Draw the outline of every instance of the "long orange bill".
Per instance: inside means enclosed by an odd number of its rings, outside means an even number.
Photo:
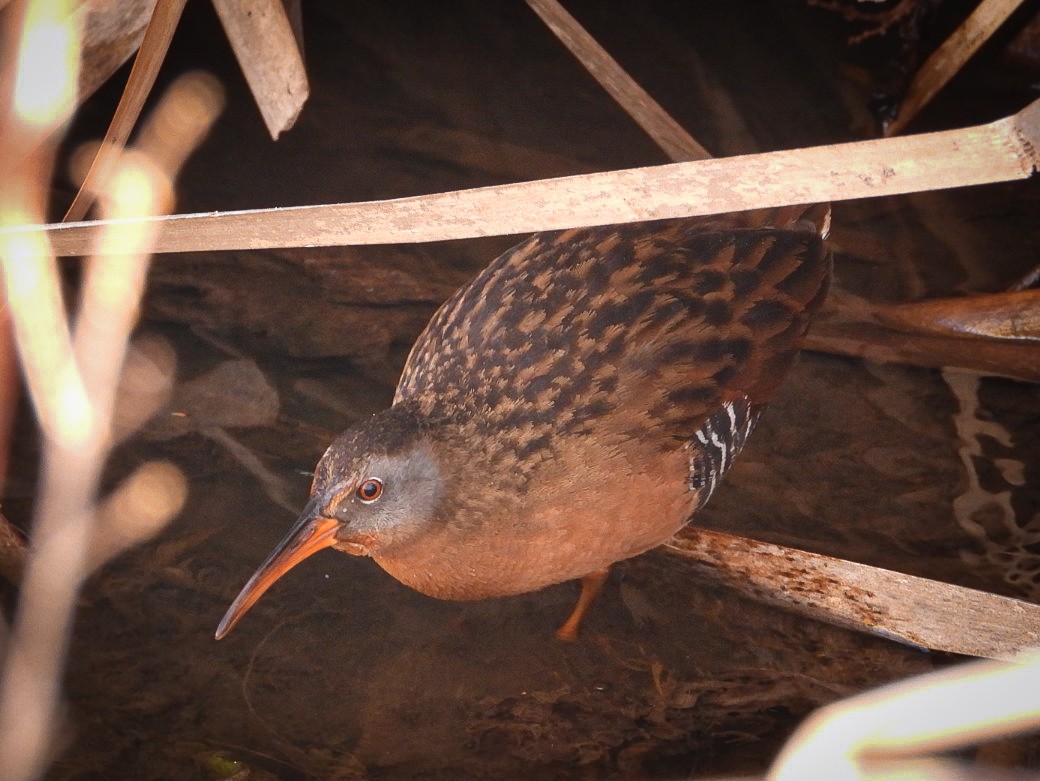
[[[217,628],[215,635],[217,640],[223,638],[274,583],[294,566],[312,554],[335,543],[335,534],[341,525],[338,521],[320,515],[316,496],[309,503],[288,533],[251,577],[229,608]]]

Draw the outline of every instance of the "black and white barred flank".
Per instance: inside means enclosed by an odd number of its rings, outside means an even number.
[[[709,417],[689,442],[690,456],[689,488],[699,492],[699,507],[703,506],[714,492],[717,486],[743,448],[760,416],[760,407],[753,408],[746,396],[734,402],[727,402],[716,412]]]

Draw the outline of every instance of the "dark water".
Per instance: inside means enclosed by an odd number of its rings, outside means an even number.
[[[573,583],[514,598],[462,604],[433,601],[401,586],[368,561],[323,551],[286,576],[223,642],[212,634],[227,605],[293,518],[201,422],[220,427],[260,460],[302,507],[313,464],[339,429],[387,404],[408,345],[440,300],[511,241],[494,239],[416,247],[226,254],[157,259],[141,330],[167,338],[178,353],[180,382],[196,380],[228,360],[251,360],[277,394],[276,414],[267,424],[244,427],[225,423],[251,399],[246,388],[213,380],[204,413],[195,407],[185,433],[156,428],[117,451],[110,469],[113,480],[147,458],[170,458],[189,477],[189,505],[160,537],[113,562],[91,580],[84,593],[69,665],[67,731],[50,779],[212,779],[248,767],[256,778],[676,778],[694,774],[761,771],[799,719],[822,703],[954,661],[787,614],[698,580],[668,553],[654,552],[618,566],[575,645],[552,638],[578,593]],[[189,8],[164,77],[197,65],[222,73],[230,92],[228,113],[184,176],[181,210],[224,209],[384,197],[664,161],[520,3],[311,3],[304,5],[313,95],[297,127],[276,145],[268,140],[207,6]],[[808,353],[792,374],[742,459],[700,519],[705,525],[1016,596],[1037,596],[1033,583],[1009,584],[996,560],[1007,561],[1008,533],[985,546],[971,540],[952,506],[969,486],[955,424],[959,401],[937,372]],[[719,154],[822,143],[869,136],[868,92],[836,17],[792,3],[666,3],[634,7],[581,3],[572,9],[693,134]],[[1036,262],[1037,186],[1031,183],[837,206],[834,233],[839,285],[880,300],[999,288]],[[987,378],[981,385],[977,417],[1005,429],[1010,445],[983,431],[974,465],[987,492],[1012,491],[1013,526],[1039,523],[1038,405],[1035,385]],[[922,128],[984,121],[1022,106],[1027,96],[993,53],[920,121]],[[76,132],[88,135],[112,108],[111,90],[90,103]]]

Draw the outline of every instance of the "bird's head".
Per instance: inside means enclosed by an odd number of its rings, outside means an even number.
[[[367,419],[342,434],[330,446],[317,465],[309,501],[293,526],[244,586],[221,621],[215,635],[220,640],[259,599],[274,582],[303,559],[328,546],[357,556],[371,555],[408,539],[432,519],[444,482],[430,442],[412,409],[398,405]]]

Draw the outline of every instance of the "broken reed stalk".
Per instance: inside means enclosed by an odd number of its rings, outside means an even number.
[[[1040,644],[1040,605],[884,569],[701,528],[688,526],[664,546],[669,552],[680,556],[699,574],[732,587],[754,598],[819,620],[919,647],[973,656],[1008,659]]]
[[[952,78],[977,51],[1021,4],[1023,0],[982,0],[972,13],[954,32],[926,61],[917,72],[895,116],[884,128],[884,135],[891,136],[900,133]]]
[[[1040,99],[1015,115],[984,125],[941,132],[598,173],[380,201],[181,215],[146,220],[158,230],[155,252],[178,252],[424,242],[722,213],[772,207],[894,195],[1028,178],[1040,163]],[[83,255],[103,222],[46,225],[45,230],[58,255]]]
[[[291,10],[285,0],[213,0],[213,4],[273,141],[294,125],[309,95],[309,82],[300,46],[289,15]]]

